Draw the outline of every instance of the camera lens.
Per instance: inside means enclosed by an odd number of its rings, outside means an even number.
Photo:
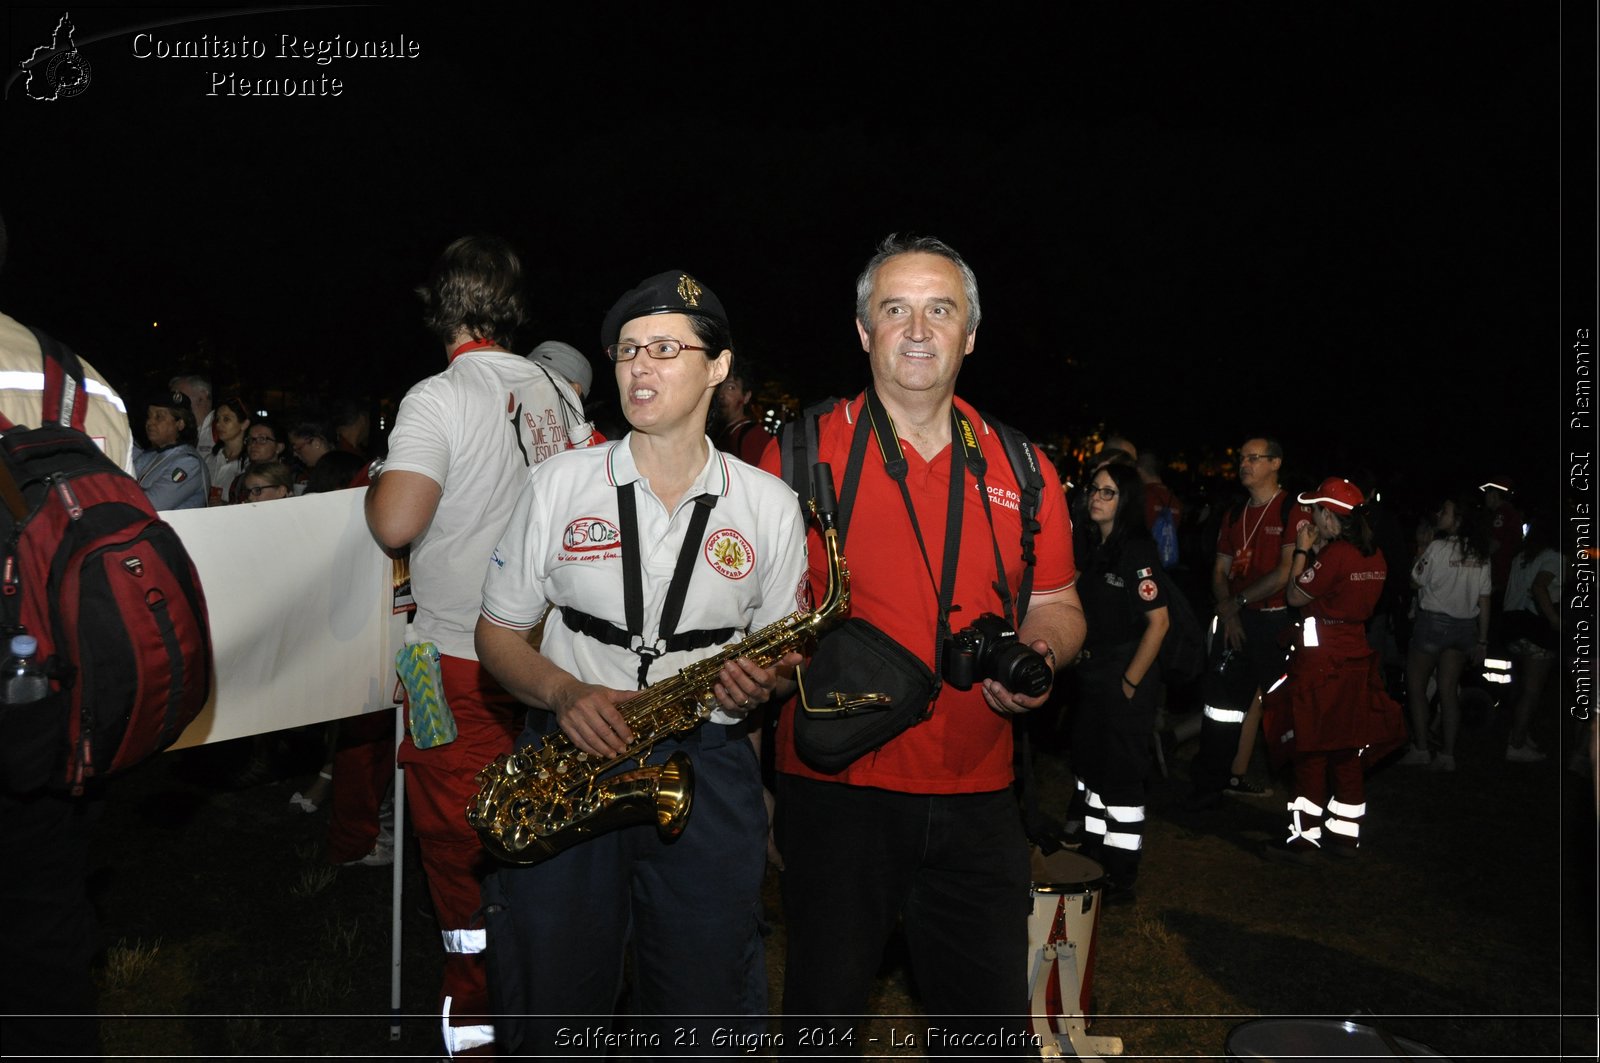
[[[1052,672],[1045,657],[1018,642],[1013,642],[998,649],[994,653],[992,677],[1013,693],[1029,697],[1037,697],[1046,693],[1052,685]]]

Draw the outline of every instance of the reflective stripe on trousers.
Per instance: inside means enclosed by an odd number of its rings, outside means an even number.
[[[442,930],[441,934],[445,951],[449,953],[470,954],[482,953],[486,947],[486,929],[467,929],[465,930]]]
[[[1327,806],[1327,813],[1324,823],[1328,831],[1359,845],[1360,821],[1366,810],[1365,803],[1356,805],[1343,803],[1335,799],[1330,799]]]
[[[1292,843],[1298,839],[1304,839],[1320,849],[1321,841],[1323,808],[1303,796],[1298,796],[1286,806],[1291,816],[1288,841]]]
[[[1232,710],[1220,708],[1206,704],[1202,714],[1207,718],[1220,723],[1229,724],[1242,724],[1246,716],[1246,712],[1242,710]]]
[[[1085,819],[1085,831],[1102,836],[1103,845],[1136,853],[1142,848],[1143,826],[1145,817],[1145,806],[1107,806],[1098,792],[1085,788],[1080,781],[1078,786],[1085,791],[1088,810]],[[1116,830],[1111,828],[1118,827],[1136,827],[1132,830]]]
[[[451,997],[447,996],[444,1001],[442,1012],[442,1034],[447,1053],[453,1058],[457,1053],[492,1043],[495,1039],[493,1025],[452,1026],[450,1022]]]

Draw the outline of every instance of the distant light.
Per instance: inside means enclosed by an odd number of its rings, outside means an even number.
[[[152,321],[151,326],[153,328],[159,327],[159,322],[155,321]]]
[[[255,412],[255,416],[261,418],[267,418],[269,415],[267,411],[263,409],[259,409]]]
[[[1484,679],[1489,682],[1499,684],[1510,684],[1513,680],[1512,676],[1503,674],[1498,674],[1486,673]]]
[[[379,431],[381,432],[386,430],[386,415],[380,413],[379,422]]]
[[[1374,491],[1373,498],[1374,503],[1381,502],[1381,491]]]
[[[1521,533],[1524,538],[1527,536],[1530,526],[1528,523],[1523,523],[1521,526]]]

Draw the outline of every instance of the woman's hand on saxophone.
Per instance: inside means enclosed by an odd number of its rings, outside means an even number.
[[[713,692],[723,712],[741,718],[753,708],[769,700],[782,683],[792,678],[796,666],[804,661],[804,656],[791,650],[771,666],[764,669],[747,658],[739,657],[726,662],[721,668],[718,681],[713,685]]]
[[[617,706],[638,694],[574,680],[561,686],[559,691],[549,702],[561,729],[579,750],[597,756],[617,756],[625,752],[634,737]]]

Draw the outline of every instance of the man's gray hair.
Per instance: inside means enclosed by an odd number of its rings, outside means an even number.
[[[972,269],[953,248],[934,237],[902,237],[898,234],[892,233],[885,237],[859,277],[856,286],[856,318],[864,324],[870,321],[870,302],[877,272],[888,259],[901,254],[922,253],[938,255],[951,261],[959,270],[969,311],[967,334],[975,332],[982,317],[976,276]]]
[[[169,390],[176,390],[184,386],[190,387],[202,393],[209,399],[213,396],[211,385],[208,379],[203,376],[190,374],[174,376],[168,383]]]

